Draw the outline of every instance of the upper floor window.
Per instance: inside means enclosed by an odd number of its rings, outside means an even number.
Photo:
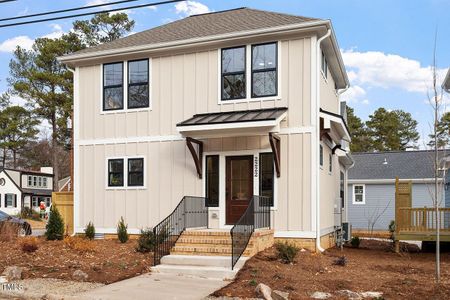
[[[29,175],[28,178],[28,186],[32,186],[33,178],[33,177]]]
[[[333,169],[333,158],[332,154],[329,154],[329,172],[332,173]]]
[[[128,108],[140,108],[149,107],[149,59],[144,60],[128,61]]]
[[[123,104],[123,62],[117,63],[103,64],[103,108],[105,111],[110,110],[114,110],[123,109],[124,105]]]
[[[43,177],[43,187],[47,187],[47,178],[45,177]]]
[[[328,64],[327,60],[323,51],[322,51],[321,68],[322,73],[325,78],[327,78]]]
[[[246,46],[232,48],[222,49],[221,66],[221,96],[222,100],[228,100],[241,99],[246,98]]]
[[[277,43],[268,43],[270,44],[252,45],[252,64],[251,68],[252,72],[252,97],[260,97],[273,96],[277,95]]]
[[[320,166],[323,166],[323,147],[321,144],[320,147],[319,158]]]

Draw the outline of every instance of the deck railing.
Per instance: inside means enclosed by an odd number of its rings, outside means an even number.
[[[418,208],[404,207],[400,207],[398,210],[398,215],[396,227],[397,232],[432,232],[436,231],[436,212],[434,208],[422,207]],[[441,232],[450,232],[450,208],[439,208],[440,224],[440,228]]]
[[[208,227],[208,210],[206,206],[206,198],[201,197],[185,196],[170,215],[153,228],[153,233],[155,238],[154,255],[154,265],[160,264],[161,258],[166,255],[170,254],[170,250],[175,244],[181,234],[188,228]]]
[[[270,228],[270,212],[271,198],[263,196],[254,196],[250,201],[249,205],[244,213],[232,228],[230,232],[232,241],[232,270],[235,265],[244,252],[255,229],[266,228]]]

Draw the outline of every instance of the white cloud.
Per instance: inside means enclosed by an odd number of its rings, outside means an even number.
[[[392,54],[388,54],[376,51],[358,52],[353,50],[342,50],[344,62],[349,71],[349,78],[353,84],[364,85],[370,87],[393,88],[400,88],[409,92],[426,92],[431,85],[431,66],[422,66],[419,61]],[[437,71],[442,79],[445,72],[444,68]]]
[[[12,38],[11,38],[4,41],[4,42],[0,43],[0,52],[5,52],[10,53],[14,51],[17,47],[19,45],[23,48],[29,50],[30,50],[34,42],[34,40],[27,36],[17,36]]]
[[[0,43],[0,52],[11,53],[19,46],[27,50],[31,50],[34,40],[28,36],[22,35],[24,36],[17,36],[6,40]],[[53,39],[61,37],[65,33],[62,28],[59,24],[51,24],[52,32],[40,37]]]
[[[211,10],[205,5],[199,2],[195,1],[185,1],[175,4],[175,11],[178,15],[182,15],[187,16],[200,14],[209,13]]]
[[[90,6],[94,5],[105,4],[109,2],[106,0],[89,0],[91,1],[87,1],[85,5],[86,6]]]
[[[341,95],[342,100],[348,102],[346,103],[352,104],[361,103],[366,105],[370,103],[370,101],[369,100],[365,98],[367,93],[366,93],[365,89],[360,86],[356,85],[352,85],[346,92]]]

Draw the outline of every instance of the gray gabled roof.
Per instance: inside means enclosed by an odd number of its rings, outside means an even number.
[[[442,87],[448,92],[450,92],[450,67],[449,69],[444,80]]]
[[[240,8],[192,16],[135,34],[104,44],[98,46],[85,49],[75,53],[76,54],[87,53],[146,45],[178,41],[230,33],[260,29],[302,23],[310,21],[319,20],[312,18],[246,8]]]
[[[395,179],[397,176],[400,179],[415,179],[434,178],[434,162],[433,151],[423,150],[417,151],[401,151],[385,152],[363,153],[351,153],[355,163],[354,167],[349,170],[348,177],[349,180],[381,179]],[[440,151],[439,156],[441,157],[450,154],[450,151]]]

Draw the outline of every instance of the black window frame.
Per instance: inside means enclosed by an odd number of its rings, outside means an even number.
[[[206,203],[206,207],[219,207],[220,181],[220,159],[219,155],[207,155],[205,158],[205,195],[207,199]],[[214,159],[218,160],[214,163],[217,163],[217,174],[218,178],[217,183],[217,199],[212,200],[209,194],[209,189],[208,191],[209,183],[209,177],[210,173],[208,170],[208,159]]]
[[[124,74],[124,63],[125,62],[121,61],[120,62],[104,63],[102,67],[102,94],[103,98],[102,101],[102,105],[103,111],[111,111],[124,110],[124,82],[123,76]],[[122,70],[122,84],[120,85],[115,85],[105,86],[105,66],[111,65],[115,65],[113,64],[121,64]],[[105,101],[105,90],[109,88],[119,88],[119,86],[122,90],[122,106],[119,108],[106,108]]]
[[[328,170],[330,174],[333,172],[333,156],[330,152],[329,157],[329,168]]]
[[[324,161],[323,156],[324,152],[323,145],[320,145],[319,148],[319,163],[322,168],[323,166]]]
[[[325,54],[323,51],[321,52],[322,54],[321,69],[322,73],[326,80],[328,77],[328,62],[326,58]]]
[[[247,83],[248,85],[247,78],[247,47],[248,46],[244,45],[242,46],[238,46],[223,48],[221,50],[220,62],[221,66],[220,81],[220,87],[221,101],[225,101],[223,102],[229,101],[246,99],[247,97]],[[239,49],[237,48],[243,48],[244,50],[244,69],[243,71],[235,72],[228,72],[224,73],[223,70],[224,70],[223,65],[223,52],[227,50],[235,49]],[[232,75],[243,75],[245,88],[244,89],[244,97],[228,98],[229,99],[224,98],[223,87],[224,89],[224,78],[225,76],[229,76]]]
[[[108,159],[107,161],[108,169],[107,167],[108,172],[107,177],[108,183],[108,187],[124,187],[125,185],[124,171],[125,165],[124,167],[125,159],[121,158],[110,158],[112,159]],[[112,172],[110,168],[111,165],[110,164],[111,161],[121,161],[122,163],[122,173],[121,171],[122,177],[122,184],[116,184],[118,185],[112,184],[111,183],[111,174],[119,174],[119,172]]]
[[[262,165],[262,156],[267,155],[271,155],[272,157],[272,196],[270,200],[270,205],[268,206],[272,207],[274,206],[275,190],[275,169],[274,162],[273,158],[274,156],[273,152],[263,152],[259,153],[259,195],[263,196],[262,195],[262,174],[263,170]]]
[[[145,161],[144,158],[140,157],[136,157],[134,158],[128,158],[127,161],[127,187],[144,187],[145,185],[145,164],[144,166]],[[142,173],[142,184],[130,184],[130,175],[133,174],[139,174]],[[142,161],[142,170],[140,171],[130,171],[130,161]]]
[[[252,62],[250,67],[251,69],[251,76],[250,80],[251,88],[251,98],[260,98],[273,97],[278,96],[278,74],[279,76],[278,69],[278,43],[279,42],[275,41],[273,42],[269,42],[257,44],[252,44],[251,47],[251,62]],[[263,69],[253,70],[253,56],[254,48],[258,46],[270,45],[272,44],[276,45],[275,46],[275,55],[276,67],[274,68],[267,68]],[[276,74],[275,79],[275,92],[274,94],[262,95],[258,96],[254,94],[253,77],[255,73],[260,73],[273,72],[274,70]]]
[[[150,106],[150,61],[147,57],[147,59],[141,59],[131,60],[127,61],[127,109],[136,109],[149,108]],[[134,62],[138,62],[140,61],[147,61],[147,82],[145,83],[130,83],[130,63]],[[142,86],[147,84],[148,88],[148,96],[147,94],[148,100],[148,105],[139,106],[135,106],[131,107],[130,104],[130,87],[135,86]]]

